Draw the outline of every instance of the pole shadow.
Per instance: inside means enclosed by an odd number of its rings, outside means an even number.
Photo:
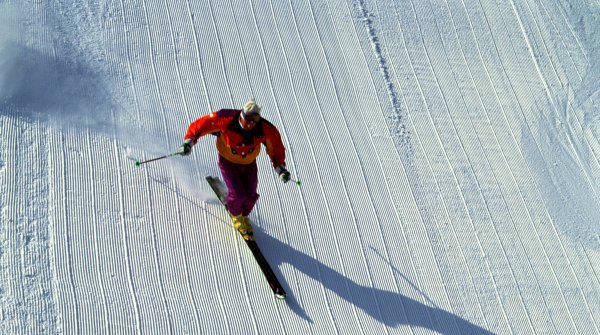
[[[279,269],[280,264],[287,263],[314,280],[321,283],[325,288],[362,310],[376,320],[389,327],[397,327],[401,325],[406,325],[423,328],[443,334],[493,334],[493,333],[467,320],[435,306],[429,306],[407,296],[397,293],[360,285],[310,256],[264,233],[259,225],[255,224],[253,229],[256,240],[265,257],[288,294],[286,301],[289,308],[300,317],[308,322],[313,322],[310,317],[295,298],[293,292]],[[177,196],[201,208],[197,201],[186,197],[177,190],[160,181],[154,180]],[[433,302],[425,296],[426,301],[433,305]]]
[[[287,263],[314,280],[321,283],[324,287],[360,309],[373,318],[389,327],[397,327],[401,325],[408,325],[427,329],[443,334],[491,334],[493,333],[460,317],[437,307],[429,306],[404,295],[397,293],[360,285],[351,280],[312,257],[285,244],[261,231],[257,225],[254,229],[256,240],[288,294],[288,306],[300,317],[310,322],[310,318],[298,303],[278,267],[283,263]]]

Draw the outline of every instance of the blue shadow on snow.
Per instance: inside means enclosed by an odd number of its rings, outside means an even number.
[[[77,129],[88,127],[101,132],[111,132],[114,126],[111,118],[110,111],[118,107],[114,102],[98,70],[87,64],[78,63],[65,58],[57,58],[34,49],[15,43],[4,43],[0,42],[0,114],[37,120],[59,119],[63,125]]]
[[[263,233],[258,226],[254,230],[257,241],[288,294],[287,304],[295,313],[307,321],[311,321],[304,310],[299,305],[277,266],[283,263],[289,263],[302,273],[319,282],[326,288],[360,309],[375,319],[389,327],[396,327],[402,325],[408,325],[428,329],[443,334],[492,334],[491,332],[458,316],[436,307],[428,306],[411,298],[397,293],[360,285],[349,279],[312,257],[289,246]]]
[[[278,267],[283,263],[287,263],[293,266],[298,270],[321,284],[327,289],[362,310],[376,320],[389,327],[397,327],[401,325],[406,325],[423,328],[443,334],[491,334],[493,333],[458,316],[436,307],[432,307],[398,293],[360,285],[351,280],[310,256],[293,248],[270,236],[263,233],[259,225],[254,225],[254,231],[257,242],[281,283],[288,294],[286,301],[291,310],[306,321],[313,322],[294,297],[294,293],[290,288]],[[176,189],[155,179],[155,181],[177,195],[181,199],[188,201],[203,210],[196,200],[184,196]],[[425,298],[431,303],[431,299]]]

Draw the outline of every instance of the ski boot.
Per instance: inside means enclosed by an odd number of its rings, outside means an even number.
[[[246,216],[240,215],[236,215],[238,216],[232,216],[233,225],[236,230],[240,233],[245,240],[253,240],[253,233],[251,224],[249,218]]]

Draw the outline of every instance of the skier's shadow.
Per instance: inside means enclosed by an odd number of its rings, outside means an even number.
[[[307,321],[313,322],[294,297],[294,293],[290,288],[279,269],[280,264],[287,263],[314,280],[321,283],[324,287],[355,306],[382,323],[389,327],[395,327],[405,325],[420,327],[444,334],[492,334],[491,332],[460,317],[439,308],[426,305],[409,297],[397,293],[360,285],[310,256],[264,233],[258,225],[254,225],[253,229],[258,245],[288,294],[286,301],[291,310]],[[178,191],[155,179],[159,183],[185,199],[198,206],[195,200],[183,197]]]
[[[288,305],[296,314],[308,321],[312,321],[294,297],[294,293],[287,284],[279,269],[279,264],[288,263],[298,270],[321,284],[326,288],[360,309],[375,319],[390,327],[396,327],[400,325],[408,325],[425,328],[444,334],[490,334],[492,333],[458,316],[436,307],[429,306],[406,296],[397,293],[360,285],[310,256],[289,246],[266,234],[265,235],[256,224],[254,230],[256,239],[264,254],[271,264],[275,273],[288,293]]]

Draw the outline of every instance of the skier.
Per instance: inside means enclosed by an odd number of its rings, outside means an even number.
[[[235,109],[223,109],[215,111],[196,120],[190,125],[184,138],[184,142],[178,151],[185,156],[190,155],[194,145],[200,137],[209,134],[217,136],[216,145],[218,153],[218,164],[225,183],[229,191],[226,200],[226,206],[232,218],[233,224],[245,240],[253,240],[253,235],[251,223],[248,217],[260,196],[257,192],[258,178],[256,159],[261,149],[260,145],[264,144],[273,166],[283,183],[290,181],[290,172],[286,169],[285,158],[285,149],[279,132],[275,126],[261,116],[261,107],[257,105],[253,98],[244,103],[243,110]]]

